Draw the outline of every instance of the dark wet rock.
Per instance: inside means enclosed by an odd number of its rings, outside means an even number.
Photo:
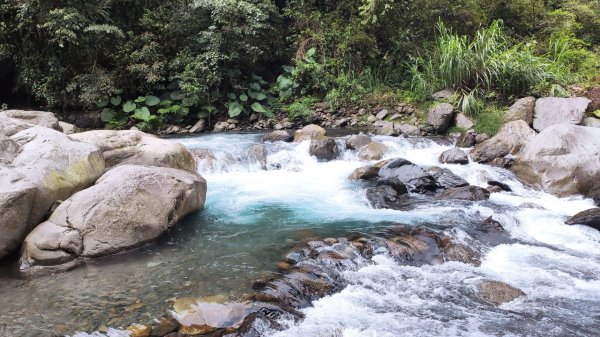
[[[294,138],[288,131],[282,130],[278,130],[265,134],[262,138],[263,142],[275,142],[280,141],[287,142],[291,142]]]
[[[492,186],[496,186],[499,187],[502,191],[511,192],[512,192],[512,190],[509,185],[498,181],[490,180],[488,181],[488,185]]]
[[[395,177],[399,179],[402,183],[406,185],[411,192],[422,193],[430,193],[449,188],[464,186],[469,184],[465,180],[455,175],[449,170],[436,167],[429,167],[416,165],[405,159],[400,158],[390,162],[380,169],[379,174],[380,178],[388,178]]]
[[[533,121],[534,111],[536,103],[536,98],[531,96],[528,97],[520,98],[510,107],[505,116],[504,122],[508,122],[518,120],[524,120],[528,125],[532,125]]]
[[[51,272],[68,269],[80,263],[85,258],[104,256],[139,246],[157,238],[188,214],[203,207],[206,194],[206,182],[199,174],[171,168],[129,165],[122,165],[109,171],[98,180],[94,186],[77,193],[60,204],[48,220],[37,226],[25,239],[19,264],[21,272],[29,274]]]
[[[491,138],[489,136],[489,135],[485,133],[481,133],[476,135],[475,140],[476,144],[479,144],[484,142]]]
[[[569,219],[565,223],[568,225],[585,225],[596,229],[600,231],[600,208],[593,208],[588,210],[578,213]]]
[[[369,166],[365,166],[357,168],[348,178],[350,180],[368,180],[377,177],[379,172],[380,168],[373,166],[367,165]]]
[[[40,111],[13,110],[7,110],[5,111],[0,111],[0,115],[12,118],[20,121],[24,123],[35,125],[52,129],[63,132],[60,127],[58,119],[54,115],[52,112]]]
[[[500,305],[504,303],[510,302],[519,297],[527,295],[521,290],[499,281],[483,280],[478,286],[479,296],[485,301],[495,305]]]
[[[427,121],[434,129],[437,133],[446,131],[450,125],[454,115],[454,105],[447,103],[440,103],[430,108],[428,112]]]
[[[600,158],[599,154],[600,144],[600,129],[566,124],[561,124],[548,127],[529,142],[520,153],[512,168],[517,177],[528,184],[539,187],[548,192],[562,197],[572,195],[581,194],[600,202]]]
[[[435,196],[436,199],[443,200],[449,200],[454,199],[459,200],[476,201],[487,200],[490,196],[490,192],[483,188],[476,186],[466,186],[462,187],[452,188],[447,189],[440,193]]]
[[[299,251],[291,252],[285,256],[285,262],[289,263],[290,264],[297,264],[305,259],[307,255],[306,251],[301,250]]]
[[[445,151],[440,155],[439,160],[442,163],[456,164],[460,164],[464,165],[469,163],[469,159],[467,153],[466,153],[459,148],[457,147],[452,148],[452,149]]]
[[[456,144],[457,147],[467,148],[472,147],[477,143],[476,140],[476,133],[467,131],[467,132],[462,133],[458,140]]]
[[[138,131],[132,130],[114,131],[116,130],[96,130],[70,135],[72,139],[99,147],[106,161],[108,167],[112,167],[125,164],[155,166],[181,169],[196,172],[196,163],[192,155],[181,143],[161,138]]]
[[[514,159],[512,158],[503,157],[494,158],[494,159],[488,163],[489,165],[499,167],[509,169],[507,168],[511,168],[514,162]]]
[[[318,160],[323,161],[328,161],[336,159],[339,155],[340,151],[334,138],[329,138],[323,141],[317,140],[312,140],[310,146],[309,152],[311,156],[315,156]]]
[[[358,158],[364,161],[381,160],[388,148],[384,144],[376,142],[372,142],[367,145],[360,148],[358,152]]]
[[[535,106],[535,111],[533,123],[533,128],[540,132],[553,125],[562,124],[568,124],[577,125],[581,124],[585,116],[585,114],[591,102],[592,101],[584,97],[567,98],[551,97],[545,97],[537,100]]]
[[[502,192],[502,189],[498,186],[493,186],[489,185],[491,186],[486,187],[486,190],[491,193],[498,193]]]
[[[406,192],[402,193],[398,193],[398,188],[394,188],[393,186],[387,185],[382,185],[377,186],[368,188],[366,194],[368,200],[373,208],[380,208],[401,209],[409,204],[409,198],[406,194]],[[405,190],[407,188],[402,184]],[[391,179],[397,179],[396,177]]]
[[[248,157],[250,165],[258,165],[262,170],[266,170],[267,166],[267,151],[265,145],[259,144],[255,144],[250,147],[248,151]]]
[[[516,120],[505,124],[495,136],[475,146],[470,154],[471,158],[476,162],[485,163],[489,162],[496,158],[505,156],[509,154],[518,154],[521,149],[532,139],[535,137],[536,133],[524,121]]]
[[[348,138],[345,143],[347,149],[356,150],[371,143],[371,137],[367,135],[360,133],[362,134],[353,135]]]
[[[326,130],[318,125],[311,124],[306,126],[301,129],[296,131],[294,135],[294,142],[300,142],[306,140],[313,140],[322,141],[326,140]]]

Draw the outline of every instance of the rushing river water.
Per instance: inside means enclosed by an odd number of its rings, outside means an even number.
[[[447,203],[423,204],[408,212],[370,208],[365,196],[366,185],[345,179],[358,167],[366,164],[357,160],[355,151],[345,151],[339,160],[323,163],[308,155],[309,143],[267,143],[267,171],[248,161],[248,148],[260,143],[260,134],[214,134],[200,137],[177,139],[190,149],[201,148],[212,150],[217,158],[212,164],[200,164],[199,171],[209,182],[205,210],[191,216],[157,243],[129,252],[93,261],[71,271],[29,280],[15,277],[10,266],[0,271],[0,336],[61,336],[83,331],[95,336],[124,334],[116,330],[137,322],[145,323],[172,310],[174,298],[217,295],[234,300],[251,291],[251,281],[275,270],[274,266],[287,251],[310,238],[336,237],[355,231],[370,233],[394,223],[432,226],[469,245],[480,245],[484,255],[480,267],[455,262],[423,267],[400,266],[385,256],[375,256],[372,265],[344,273],[350,285],[341,292],[315,302],[313,307],[304,309],[305,319],[299,322],[280,322],[288,328],[282,331],[263,330],[269,336],[600,336],[600,232],[583,226],[566,226],[567,217],[594,206],[590,200],[579,198],[560,199],[524,186],[507,170],[472,163],[464,166],[439,164],[437,159],[440,153],[452,146],[425,139],[374,137],[388,146],[387,158],[403,157],[417,164],[446,167],[472,184],[485,187],[488,180],[502,181],[511,187],[512,192],[493,193],[489,201],[472,203]],[[486,305],[474,299],[476,284],[483,278],[503,281],[522,290],[528,295],[498,307]],[[490,216],[499,221],[510,234],[512,242],[495,246],[476,242],[468,233],[473,223]]]

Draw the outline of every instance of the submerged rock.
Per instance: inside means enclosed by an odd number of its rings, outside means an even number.
[[[565,222],[568,225],[576,225],[576,224],[588,226],[600,231],[600,208],[593,208],[576,214]]]
[[[580,194],[595,199],[597,203],[600,202],[600,158],[598,150],[600,146],[600,129],[566,124],[560,124],[549,127],[533,138],[523,149],[513,165],[512,169],[518,178],[529,184],[539,187],[551,193],[562,197],[576,194]]]
[[[325,161],[329,161],[335,159],[340,155],[340,151],[334,138],[330,138],[321,141],[319,140],[312,140],[310,145],[309,152],[311,156],[315,156],[318,160]]]
[[[134,130],[114,131],[116,130],[96,130],[76,134],[69,136],[73,139],[98,146],[102,152],[108,167],[126,164],[155,166],[182,169],[190,171],[196,171],[196,164],[193,157],[187,149],[180,143],[160,138]]]
[[[48,220],[35,228],[27,237],[24,243],[20,263],[20,270],[24,273],[50,272],[67,269],[80,263],[81,259],[108,255],[144,244],[157,238],[189,213],[199,209],[204,205],[206,190],[206,181],[198,174],[183,170],[169,168],[128,165],[123,165],[113,169],[100,178],[94,186],[77,193],[60,204]]]
[[[497,281],[485,280],[478,284],[479,296],[485,301],[491,303],[495,305],[499,305],[505,303],[510,302],[519,297],[527,295],[521,290],[513,287],[505,283]]]
[[[23,123],[8,117],[0,116],[0,182],[0,258],[18,248],[27,234],[44,219],[51,208],[57,201],[64,200],[73,194],[93,184],[104,172],[105,164],[100,151],[96,146],[75,141],[62,133],[48,128]]]

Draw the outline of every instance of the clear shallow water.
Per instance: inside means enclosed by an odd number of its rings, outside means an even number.
[[[321,164],[308,155],[308,143],[296,144],[279,143],[267,144],[267,172],[248,162],[248,147],[259,143],[259,135],[224,134],[178,139],[189,148],[211,149],[217,158],[215,165],[200,165],[199,169],[208,182],[208,195],[205,210],[189,217],[175,230],[157,243],[123,254],[95,261],[72,271],[31,280],[18,280],[5,271],[0,274],[0,331],[17,336],[48,336],[123,327],[135,322],[143,323],[168,312],[175,297],[199,297],[220,294],[234,300],[249,291],[253,280],[274,270],[274,265],[286,251],[308,238],[344,235],[352,231],[371,232],[390,224],[399,222],[414,225],[427,225],[446,231],[458,240],[473,242],[468,233],[474,224],[489,216],[501,222],[516,242],[493,247],[483,247],[484,255],[481,268],[455,263],[417,268],[399,266],[384,256],[376,256],[374,265],[345,273],[351,285],[340,293],[317,301],[314,308],[305,309],[306,319],[299,323],[287,322],[287,331],[265,331],[265,335],[286,336],[473,336],[492,335],[597,336],[600,329],[600,232],[580,226],[566,226],[563,222],[569,216],[594,206],[591,201],[579,198],[561,199],[522,186],[508,171],[477,164],[463,166],[438,164],[437,157],[450,146],[439,145],[432,141],[386,137],[375,137],[390,147],[386,158],[401,156],[418,164],[447,167],[473,184],[485,187],[489,178],[508,183],[514,192],[494,193],[489,201],[478,203],[440,203],[424,205],[409,212],[371,209],[366,202],[364,184],[345,180],[354,169],[365,164],[356,160],[356,153],[347,150],[339,160]],[[484,277],[504,281],[525,291],[529,295],[498,308],[491,307],[477,300],[474,294],[477,282]],[[546,209],[522,208],[523,203],[534,203]]]

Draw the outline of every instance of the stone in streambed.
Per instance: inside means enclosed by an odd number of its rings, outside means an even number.
[[[519,297],[527,295],[521,290],[499,281],[485,280],[478,284],[479,296],[485,301],[491,303],[495,305],[500,305],[504,303],[510,302]]]
[[[452,149],[445,151],[440,155],[439,160],[442,163],[455,164],[459,164],[464,165],[469,163],[469,159],[467,153],[466,153],[459,148],[457,147],[452,148]]]
[[[99,179],[95,185],[78,193],[61,203],[48,220],[35,228],[25,239],[20,260],[20,272],[31,274],[57,271],[67,269],[76,265],[84,258],[104,256],[135,247],[154,240],[188,214],[203,207],[206,193],[206,181],[198,174],[183,170],[169,168],[128,165],[122,165],[111,170]]]
[[[328,138],[324,140],[312,140],[310,145],[309,152],[311,156],[315,156],[318,160],[323,161],[329,161],[335,159],[340,155],[340,151],[334,138]]]
[[[265,134],[262,138],[263,142],[279,142],[277,141],[289,142],[293,140],[293,136],[287,131],[283,130],[278,130]]]
[[[388,149],[384,144],[376,142],[372,142],[367,145],[362,147],[358,152],[358,156],[359,160],[365,161],[380,160]]]
[[[465,186],[469,184],[465,180],[455,175],[449,170],[437,167],[420,166],[402,158],[391,161],[381,168],[378,175],[382,178],[396,177],[404,184],[406,185],[411,192],[422,193],[430,193],[449,188]]]
[[[362,147],[371,143],[371,137],[367,135],[360,133],[362,134],[354,135],[350,136],[346,141],[346,147],[347,149],[356,150],[360,149]]]
[[[250,147],[248,151],[248,157],[250,164],[259,166],[261,170],[266,170],[267,166],[267,151],[265,145],[259,144],[255,144]]]
[[[440,103],[430,108],[428,112],[427,121],[434,129],[436,132],[440,133],[446,131],[449,127],[454,115],[454,105],[447,103]]]
[[[380,168],[373,166],[368,165],[370,166],[365,166],[355,169],[355,171],[347,178],[350,180],[368,180],[377,177],[379,172]]]
[[[326,140],[326,130],[318,125],[311,124],[306,126],[301,129],[296,131],[294,135],[294,142],[299,142],[307,140],[313,140],[322,141]]]
[[[477,201],[485,200],[489,199],[490,195],[489,191],[483,188],[476,186],[462,186],[464,187],[451,188],[447,189],[440,193],[435,196],[436,199],[443,200],[450,200],[454,199],[458,200]]]
[[[565,222],[568,225],[585,225],[596,229],[600,231],[600,208],[594,208],[578,213]]]

